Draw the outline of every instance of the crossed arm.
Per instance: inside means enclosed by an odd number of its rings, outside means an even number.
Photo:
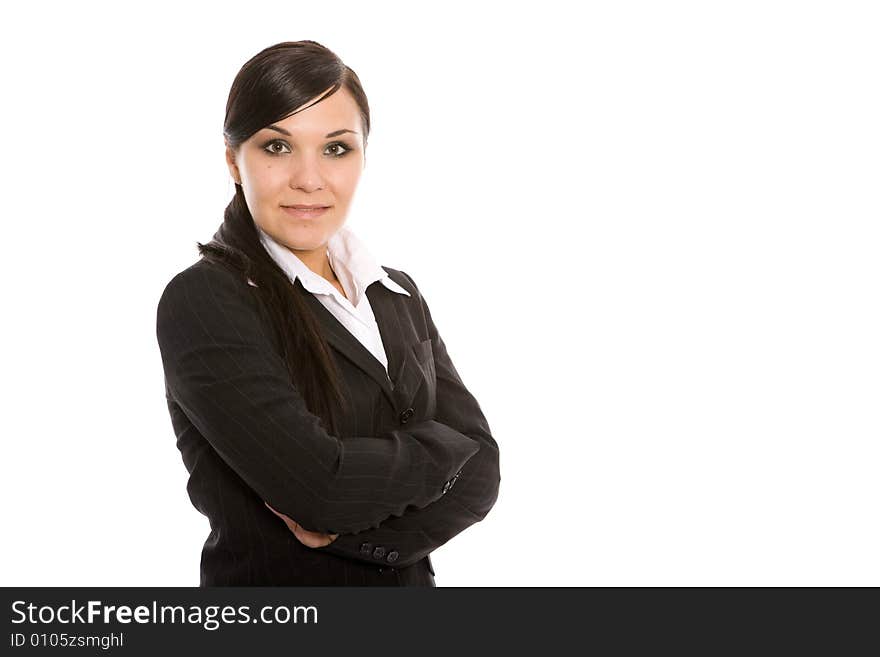
[[[173,278],[163,292],[157,308],[157,333],[168,390],[191,422],[217,453],[264,502],[314,533],[333,530],[347,535],[378,527],[387,517],[402,516],[408,509],[423,508],[444,496],[445,485],[478,453],[485,442],[476,431],[470,435],[432,418],[377,436],[347,437],[343,440],[328,433],[306,407],[260,319],[257,301],[246,282],[218,265],[207,265],[203,260]]]
[[[421,508],[411,507],[401,516],[388,518],[377,527],[354,533],[344,533],[318,549],[365,562],[403,567],[414,564],[470,526],[484,519],[497,500],[500,483],[499,449],[478,402],[464,385],[435,326],[427,304],[419,293],[419,299],[423,306],[433,348],[437,381],[435,421],[478,442],[480,450],[463,465],[439,498]],[[398,553],[392,562],[388,562],[390,553]],[[384,549],[375,552],[376,546]]]

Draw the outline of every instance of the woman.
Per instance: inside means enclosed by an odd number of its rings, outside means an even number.
[[[407,273],[377,264],[361,241],[344,224],[363,167],[370,124],[368,103],[356,74],[327,49],[314,41],[285,42],[263,50],[243,66],[230,89],[224,126],[227,162],[236,190],[213,241],[198,245],[201,259],[171,279],[158,302],[157,333],[165,374],[167,403],[183,460],[190,476],[187,488],[192,504],[210,520],[211,531],[201,554],[201,585],[435,585],[429,553],[487,515],[496,500],[500,481],[498,448],[479,405],[461,381],[418,288]]]

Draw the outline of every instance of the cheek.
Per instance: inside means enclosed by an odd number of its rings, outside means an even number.
[[[289,183],[290,178],[289,173],[283,166],[270,163],[263,167],[261,174],[260,186],[263,191],[268,194],[276,194],[278,190],[286,187]]]
[[[248,170],[248,176],[251,187],[261,196],[273,193],[278,187],[286,181],[286,172],[283,166],[272,162],[258,162],[252,163]]]
[[[359,181],[361,173],[361,168],[356,161],[352,166],[341,167],[332,173],[332,181],[336,196],[343,199],[349,199],[354,193]]]

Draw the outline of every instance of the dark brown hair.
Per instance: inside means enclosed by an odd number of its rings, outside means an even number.
[[[335,434],[337,427],[333,409],[345,405],[345,399],[331,353],[299,281],[294,285],[262,245],[241,185],[236,182],[234,196],[225,210],[223,224],[208,244],[197,243],[200,255],[252,280],[257,285],[254,289],[267,312],[292,381],[302,395],[309,410],[323,421],[326,429]],[[280,43],[264,49],[245,63],[234,79],[228,97],[223,133],[228,145],[234,149],[262,128],[292,115],[295,109],[332,87],[317,103],[344,87],[353,97],[360,108],[365,146],[369,130],[369,106],[358,76],[331,51],[314,40]]]

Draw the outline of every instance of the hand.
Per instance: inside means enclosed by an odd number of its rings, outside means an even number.
[[[264,501],[264,504],[274,513],[284,520],[287,526],[294,534],[299,541],[304,545],[311,548],[319,548],[331,544],[340,534],[330,534],[319,532],[314,532],[304,529],[294,520],[282,513],[277,511]]]

